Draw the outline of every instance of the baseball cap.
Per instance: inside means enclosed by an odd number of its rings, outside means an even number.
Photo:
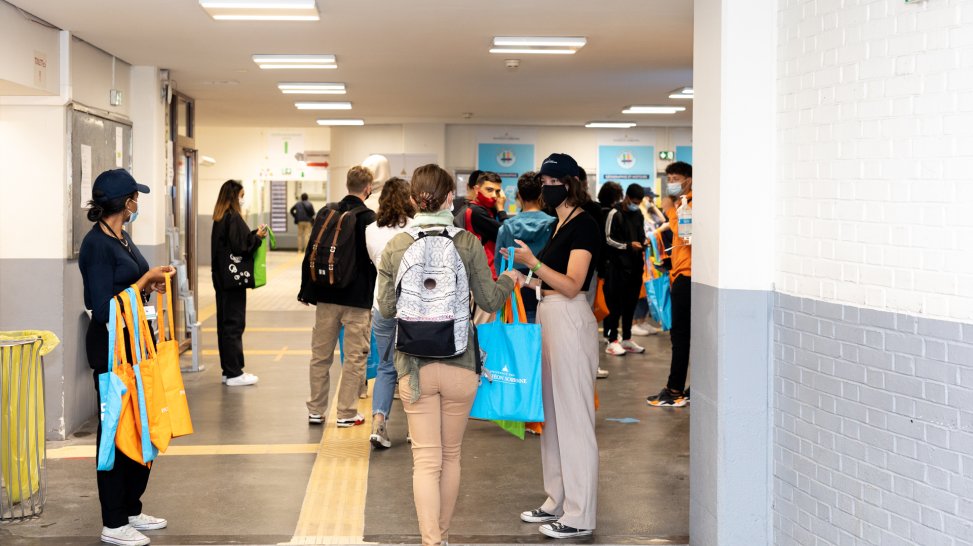
[[[137,183],[133,176],[126,170],[121,168],[106,171],[102,173],[96,178],[92,187],[92,199],[97,202],[106,202],[121,197],[130,195],[136,192],[145,193],[150,193],[149,187],[145,185]]]
[[[568,176],[578,177],[579,173],[579,167],[576,161],[570,155],[558,153],[555,153],[548,156],[543,162],[538,174],[550,176],[556,178],[562,178]]]

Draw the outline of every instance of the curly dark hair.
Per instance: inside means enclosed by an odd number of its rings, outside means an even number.
[[[392,177],[384,183],[379,201],[379,208],[376,219],[377,227],[405,227],[407,221],[415,215],[416,209],[411,200],[411,191],[409,183],[398,177]]]

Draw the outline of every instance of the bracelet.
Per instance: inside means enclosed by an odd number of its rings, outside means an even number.
[[[530,273],[535,273],[543,266],[543,262],[538,261],[535,266],[534,266],[530,269]]]

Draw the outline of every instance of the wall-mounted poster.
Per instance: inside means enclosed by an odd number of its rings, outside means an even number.
[[[477,170],[496,172],[502,178],[502,187],[507,199],[506,206],[508,213],[515,213],[519,210],[515,198],[517,190],[517,182],[521,174],[535,169],[534,164],[534,144],[495,143],[479,143],[477,153]]]
[[[687,163],[691,165],[693,162],[693,146],[676,146],[675,159],[679,161]]]
[[[598,162],[598,189],[607,181],[619,182],[624,191],[630,184],[637,184],[646,187],[654,187],[655,175],[655,157],[654,146],[634,145],[627,146],[609,145],[603,145],[599,147]]]

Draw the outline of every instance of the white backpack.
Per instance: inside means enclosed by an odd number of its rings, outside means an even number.
[[[450,358],[463,354],[467,349],[470,326],[470,300],[468,275],[453,240],[462,229],[454,227],[412,228],[406,231],[414,240],[402,256],[396,278],[396,350],[413,356],[425,358]]]

